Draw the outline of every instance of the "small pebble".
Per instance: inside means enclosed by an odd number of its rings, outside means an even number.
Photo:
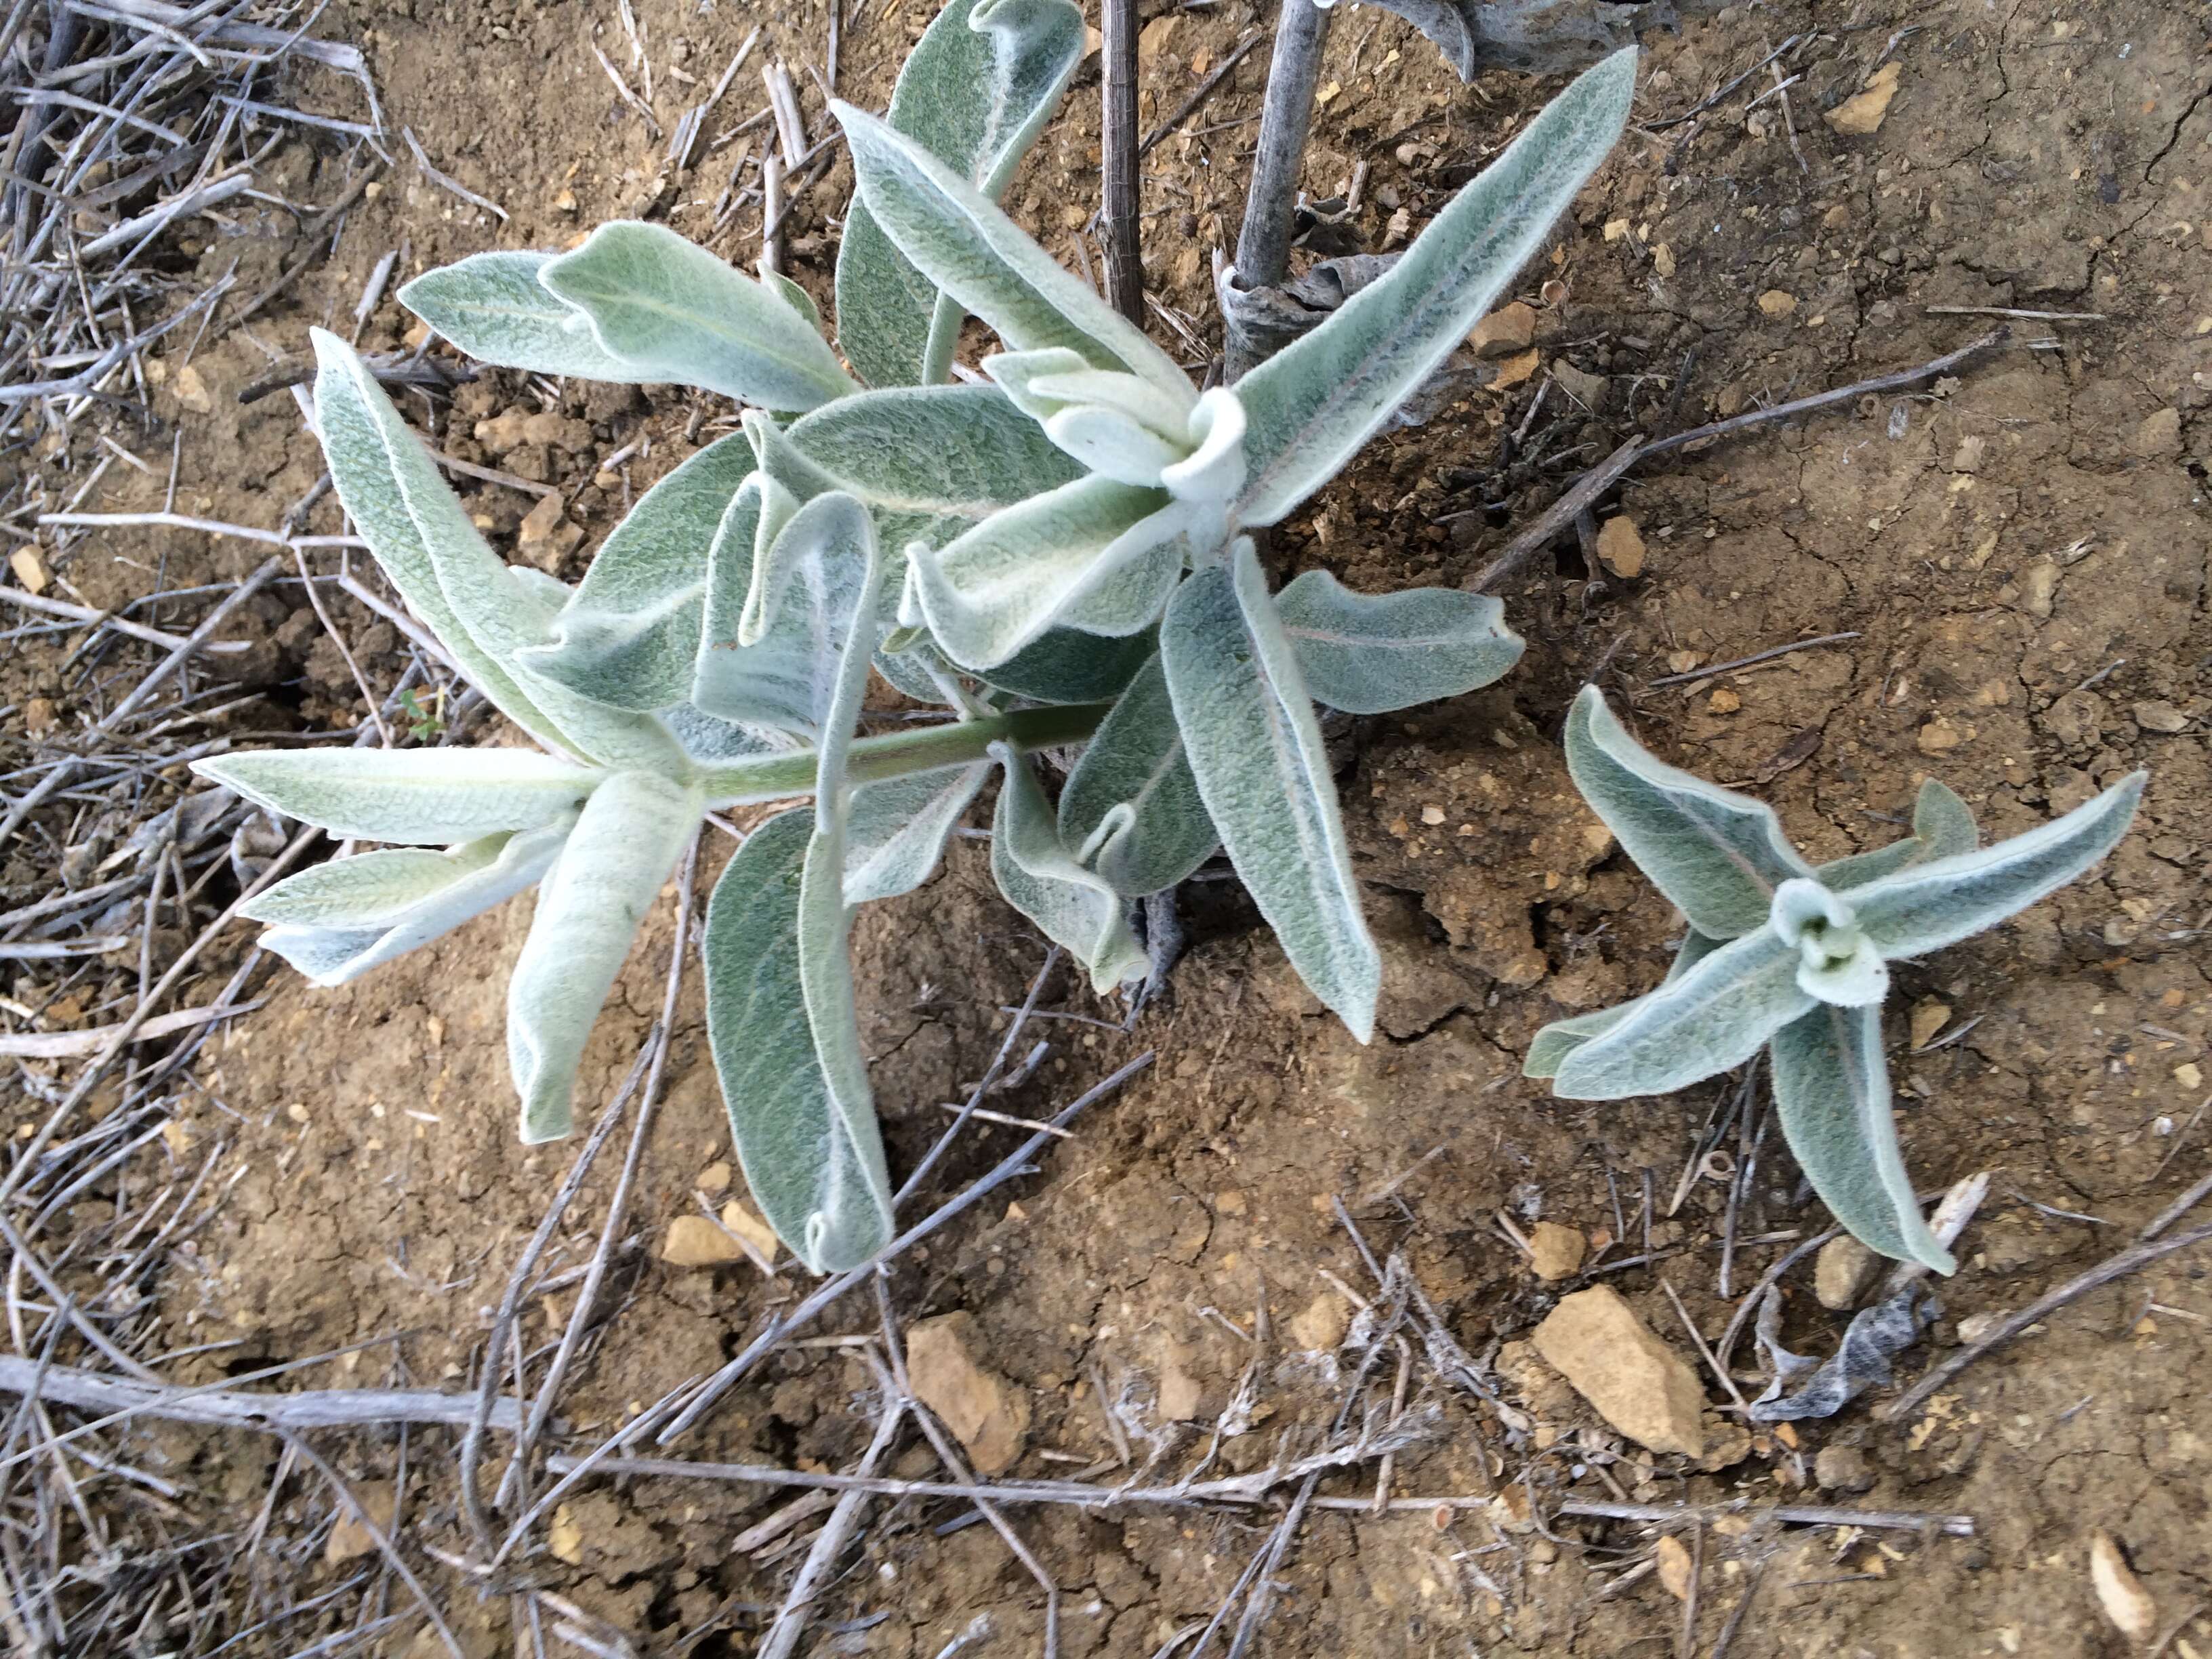
[[[1875,1483],[1875,1471],[1865,1454],[1856,1447],[1836,1444],[1824,1447],[1815,1459],[1814,1474],[1817,1485],[1830,1491],[1854,1494],[1866,1492]]]

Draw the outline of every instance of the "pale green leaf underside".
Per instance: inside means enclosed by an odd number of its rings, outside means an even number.
[[[1765,925],[1774,890],[1784,879],[1813,875],[1811,868],[1788,842],[1771,807],[1658,760],[1626,732],[1594,687],[1585,687],[1571,708],[1565,738],[1569,769],[1577,787],[1638,866],[1698,931],[1717,938],[1737,938]]]
[[[1366,926],[1358,883],[1352,875],[1333,778],[1310,699],[1249,541],[1238,542],[1231,568],[1209,566],[1187,579],[1176,592],[1161,629],[1161,659],[1198,790],[1241,878],[1304,981],[1363,1042],[1370,1037],[1380,978],[1380,956]]]
[[[844,516],[837,503],[861,511],[850,496],[836,492],[817,496],[786,520],[765,558],[742,562],[719,541],[692,699],[702,710],[725,720],[766,725],[804,738],[818,734],[828,719],[852,617],[868,572],[860,547],[842,537]],[[759,637],[751,644],[739,644],[751,618],[759,621]],[[741,573],[749,580],[735,592],[728,586]]]
[[[1814,1002],[1796,982],[1799,953],[1765,927],[1706,955],[1686,973],[1636,1002],[1627,1018],[1583,1042],[1559,1062],[1553,1091],[1564,1098],[1603,1100],[1668,1093],[1745,1062],[1784,1024],[1807,1012]]]
[[[258,941],[322,987],[341,985],[447,933],[536,884],[550,866],[567,838],[572,816],[536,829],[480,839],[442,854],[402,848],[331,861],[301,873],[257,896],[247,914],[272,923]],[[381,868],[349,869],[380,863]]]
[[[481,362],[536,373],[620,383],[634,383],[650,378],[600,345],[586,316],[545,289],[539,274],[557,255],[538,252],[493,252],[475,255],[426,273],[399,290],[398,300],[463,352]]]
[[[1846,1008],[1822,1006],[1784,1025],[1771,1038],[1771,1066],[1777,1113],[1786,1139],[1809,1182],[1838,1221],[1864,1244],[1893,1258],[1917,1261],[1948,1274],[1956,1265],[1923,1220],[1900,1152],[1893,1119],[1891,1091],[1881,1042],[1879,1007]]]
[[[949,836],[990,775],[990,763],[980,762],[963,767],[911,775],[862,786],[854,791],[847,823],[845,895],[848,905],[897,896],[919,887],[935,870]]]
[[[1103,994],[1144,975],[1147,962],[1129,927],[1127,903],[1099,876],[1080,865],[1060,838],[1053,813],[1028,759],[998,744],[992,753],[1006,769],[994,817],[991,855],[994,876],[1003,895],[1049,939],[1067,951],[1089,973],[1096,989]]]
[[[570,1133],[574,1075],[598,1014],[630,948],[635,933],[700,821],[702,803],[695,790],[642,772],[611,775],[591,795],[541,889],[538,908],[507,990],[507,1038],[510,1069],[521,1103],[522,1139],[532,1144],[560,1138]]]
[[[1082,848],[1116,809],[1127,809],[1091,859],[1091,867],[1119,893],[1133,898],[1172,888],[1210,857],[1220,840],[1189,768],[1163,669],[1156,654],[1145,664],[1085,747],[1063,786],[1059,805],[1060,837],[1070,848]]]
[[[818,1061],[799,978],[797,928],[804,862],[814,827],[811,811],[784,812],[756,830],[726,866],[708,905],[702,951],[709,1038],[736,1146],[749,1188],[765,1219],[814,1272],[833,1272],[857,1266],[878,1252],[891,1237],[892,1213],[887,1170],[876,1122],[849,1123],[835,1110]]]
[[[451,845],[505,831],[530,829],[559,819],[582,802],[605,775],[535,751],[518,749],[266,750],[194,762],[194,772],[230,788],[255,804],[321,829],[336,837],[419,845]]]
[[[1285,586],[1276,599],[1277,611],[1312,696],[1326,705],[1355,714],[1377,714],[1462,694],[1497,681],[1521,659],[1525,642],[1504,623],[1500,601],[1451,589],[1424,588],[1380,595],[1354,593],[1324,570],[1306,572]]]
[[[549,261],[538,278],[552,295],[586,315],[598,343],[608,354],[634,366],[637,377],[696,386],[774,410],[807,410],[857,389],[828,345],[791,304],[667,228],[625,220],[601,224],[581,247]]]
[[[1355,295],[1326,321],[1245,376],[1236,387],[1246,404],[1248,477],[1238,506],[1243,523],[1270,526],[1338,472],[1486,313],[1618,139],[1631,106],[1638,55],[1632,47],[1613,54],[1576,80],[1479,177],[1457,194],[1386,275]]]
[[[908,136],[994,201],[1057,104],[1082,55],[1085,31],[1079,9],[1058,0],[951,0],[930,24],[902,68],[887,115],[888,125]],[[933,384],[944,379],[958,318],[944,319],[938,289],[900,253],[860,202],[849,207],[839,248],[836,285],[841,344],[854,368],[874,386]]]

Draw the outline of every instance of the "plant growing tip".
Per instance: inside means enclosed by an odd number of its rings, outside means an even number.
[[[1964,801],[1933,779],[1923,786],[1909,839],[1814,869],[1790,847],[1771,808],[1658,761],[1618,723],[1594,686],[1583,689],[1569,714],[1568,766],[1579,790],[1644,872],[1689,919],[1692,930],[1665,984],[1630,1004],[1549,1024],[1534,1040],[1523,1068],[1566,1098],[1606,1100],[1671,1091],[1770,1052],[1778,1116],[1799,1165],[1839,1222],[1871,1249],[1950,1273],[1954,1262],[1923,1220],[1898,1145],[1881,1034],[1881,1006],[1890,986],[1890,965],[1985,931],[2085,873],[2114,848],[2131,822],[2147,777],[2140,771],[2061,818],[1984,848]]]
[[[1392,274],[1243,386],[1199,392],[1170,356],[1012,223],[996,200],[1081,59],[1085,27],[1070,0],[953,0],[915,47],[884,119],[836,103],[858,179],[836,273],[842,365],[809,297],[774,270],[757,281],[658,225],[607,223],[568,253],[487,252],[416,279],[401,297],[463,350],[532,373],[691,385],[745,404],[738,431],[695,454],[641,497],[574,589],[501,562],[351,347],[317,331],[316,423],[338,497],[380,566],[463,675],[539,748],[242,754],[200,763],[210,779],[336,836],[399,844],[300,873],[252,901],[270,944],[321,983],[339,984],[533,885],[538,909],[508,988],[508,1053],[526,1141],[565,1135],[590,1030],[646,911],[709,810],[738,803],[800,802],[752,832],[717,881],[702,929],[709,1036],[738,1152],[761,1211],[808,1267],[825,1272],[864,1262],[893,1237],[894,1206],[855,1016],[848,949],[853,906],[926,881],[960,817],[997,773],[991,868],[1005,896],[1110,992],[1144,973],[1130,902],[1175,885],[1223,846],[1299,973],[1362,1042],[1370,1036],[1380,973],[1316,714],[1316,700],[1368,714],[1464,693],[1504,674],[1522,651],[1495,601],[1440,589],[1361,596],[1316,571],[1273,593],[1244,528],[1273,521],[1334,476],[1493,301],[1609,149],[1626,118],[1632,54],[1582,76],[1425,229]],[[872,673],[943,717],[866,738],[858,729]],[[998,333],[981,385],[942,385],[969,314]],[[1080,747],[1055,805],[1030,755]]]

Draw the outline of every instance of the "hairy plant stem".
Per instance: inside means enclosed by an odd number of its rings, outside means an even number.
[[[846,777],[855,786],[912,774],[963,765],[986,758],[990,744],[1004,741],[1024,753],[1081,741],[1092,734],[1112,706],[1109,702],[1033,708],[856,740],[848,750]],[[818,759],[816,750],[803,750],[703,769],[697,780],[710,811],[809,794],[815,787]]]

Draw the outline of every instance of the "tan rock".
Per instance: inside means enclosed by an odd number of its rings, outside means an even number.
[[[2170,701],[2146,701],[2135,703],[2132,711],[2133,719],[2139,729],[2160,734],[2175,734],[2185,730],[2190,725],[2190,717]]]
[[[962,1311],[919,1322],[908,1331],[908,1368],[915,1395],[945,1423],[968,1451],[980,1475],[1001,1473],[1016,1461],[1024,1447],[1032,1413],[1029,1398],[995,1371],[985,1368],[973,1357],[983,1344],[973,1315]]]
[[[2116,1540],[2101,1529],[2093,1536],[2090,1552],[2091,1580],[2103,1612],[2112,1625],[2132,1642],[2148,1642],[2156,1632],[2157,1616],[2155,1603],[2126,1560]]]
[[[1798,303],[1795,295],[1784,290],[1776,289],[1765,291],[1757,299],[1758,308],[1769,318],[1779,319],[1793,314]]]
[[[1833,1311],[1847,1311],[1856,1307],[1878,1273],[1883,1259],[1856,1239],[1844,1234],[1827,1243],[1815,1256],[1814,1295],[1820,1306]]]
[[[1191,1368],[1195,1358],[1194,1351],[1182,1343],[1170,1343],[1161,1370],[1156,1404],[1159,1417],[1165,1421],[1188,1422],[1199,1416],[1204,1386]]]
[[[583,1536],[581,1527],[571,1506],[562,1504],[557,1507],[548,1529],[548,1551],[557,1559],[572,1565],[581,1564]]]
[[[1288,1331],[1294,1346],[1301,1352],[1330,1352],[1341,1342],[1349,1325],[1349,1309],[1341,1296],[1331,1290],[1320,1292],[1289,1322]]]
[[[1638,525],[1625,515],[1607,519],[1597,532],[1596,549],[1601,563],[1612,574],[1625,580],[1634,579],[1643,572],[1647,550]]]
[[[550,572],[582,541],[582,529],[566,519],[563,499],[556,493],[545,495],[522,520],[518,532],[517,550],[534,565]]]
[[[1937,715],[1923,725],[1916,734],[1916,744],[1922,752],[1930,754],[1944,753],[1957,749],[1966,741],[1966,734],[1946,717]]]
[[[213,397],[197,367],[187,363],[176,371],[175,392],[179,405],[192,413],[204,415],[211,413],[214,406]]]
[[[1677,263],[1669,246],[1662,243],[1655,246],[1652,250],[1654,272],[1663,280],[1672,278],[1676,273]]]
[[[37,549],[23,545],[15,550],[9,556],[9,566],[22,587],[33,596],[43,595],[51,580]]]
[[[1856,1448],[1833,1443],[1822,1449],[1815,1459],[1814,1477],[1817,1484],[1826,1490],[1854,1494],[1864,1492],[1875,1484],[1876,1472],[1864,1453]]]
[[[1953,1011],[1950,1006],[1937,998],[1924,998],[1914,1006],[1910,1016],[1909,1030],[1911,1048],[1923,1048],[1948,1024]]]
[[[1528,1234],[1531,1267],[1539,1279],[1548,1283],[1566,1279],[1579,1271],[1587,1254],[1588,1243],[1584,1235],[1577,1229],[1550,1221],[1534,1223]]]
[[[721,1225],[746,1243],[751,1244],[763,1260],[771,1264],[775,1261],[780,1242],[773,1229],[741,1201],[732,1199],[724,1204],[719,1214]]]
[[[718,1196],[728,1189],[732,1180],[733,1171],[730,1164],[724,1160],[718,1160],[708,1164],[694,1181],[697,1190],[710,1196]]]
[[[1690,1549],[1677,1537],[1670,1534],[1661,1536],[1655,1547],[1657,1576],[1663,1588],[1680,1602],[1688,1601],[1693,1577],[1694,1565]]]
[[[692,1269],[725,1265],[746,1259],[742,1245],[704,1215],[687,1215],[678,1218],[667,1229],[659,1259],[676,1267]]]
[[[2130,438],[2130,446],[2134,453],[2145,459],[2170,459],[2180,456],[2184,450],[2179,409],[2169,407],[2154,412],[2140,423]]]
[[[1695,1371],[1681,1356],[1656,1335],[1623,1298],[1608,1286],[1599,1285],[1569,1295],[1536,1328],[1530,1338],[1536,1351],[1619,1432],[1652,1450],[1698,1457],[1704,1452],[1703,1391]]]
[[[1505,357],[1524,351],[1533,343],[1537,319],[1535,311],[1525,302],[1514,301],[1486,316],[1468,336],[1468,343],[1479,357]]]
[[[2043,557],[2031,563],[2022,574],[2021,583],[2023,608],[2031,615],[2039,619],[2050,617],[2054,606],[2055,594],[2062,573],[2057,562]]]
[[[33,739],[41,738],[58,723],[58,709],[52,700],[44,697],[33,697],[25,703],[23,714],[25,732]]]
[[[476,441],[494,455],[503,455],[526,442],[526,427],[534,410],[524,405],[514,405],[489,418],[477,421],[471,430]]]
[[[378,1547],[368,1528],[342,1505],[339,1517],[328,1537],[324,1553],[325,1564],[335,1566],[376,1553]],[[396,1488],[388,1481],[362,1483],[352,1488],[356,1500],[379,1532],[388,1533],[396,1510]]]
[[[1555,360],[1552,366],[1552,374],[1561,388],[1585,407],[1595,408],[1604,399],[1609,383],[1607,377],[1583,371],[1563,359]]]
[[[1740,695],[1729,688],[1721,687],[1713,691],[1708,702],[1708,712],[1717,715],[1723,715],[1738,712],[1742,706]]]
[[[1506,358],[1499,363],[1497,376],[1490,384],[1492,390],[1506,390],[1524,383],[1534,374],[1542,363],[1540,349],[1532,349],[1517,356]]]
[[[1832,130],[1846,135],[1864,136],[1872,134],[1881,127],[1897,90],[1902,65],[1893,59],[1882,64],[1867,82],[1863,90],[1824,114],[1824,118]]]

